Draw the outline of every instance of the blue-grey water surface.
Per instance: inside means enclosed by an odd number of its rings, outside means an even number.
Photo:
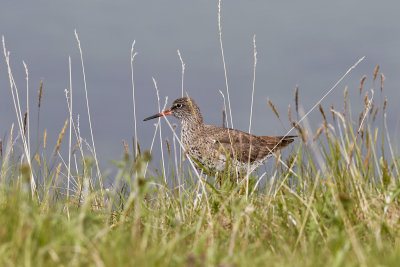
[[[32,140],[36,140],[37,92],[41,79],[45,80],[40,118],[40,135],[48,129],[48,146],[55,146],[59,132],[68,116],[64,90],[69,87],[68,56],[72,57],[73,103],[74,117],[80,114],[81,135],[90,141],[79,53],[74,34],[76,28],[82,45],[95,142],[102,170],[111,168],[108,159],[118,159],[123,152],[122,139],[132,144],[133,128],[133,116],[130,59],[131,42],[135,39],[137,55],[134,64],[139,139],[142,149],[148,149],[153,135],[155,121],[143,123],[142,119],[158,111],[157,102],[152,77],[156,78],[162,103],[167,95],[170,103],[181,94],[181,66],[177,53],[178,48],[186,64],[184,84],[185,89],[199,104],[206,122],[220,125],[223,100],[219,90],[226,93],[217,22],[217,1],[159,1],[26,1],[2,0],[0,8],[0,34],[4,35],[7,47],[11,52],[11,64],[23,105],[25,109],[25,72],[21,60],[27,63],[29,71]],[[384,91],[389,97],[388,123],[393,139],[400,139],[397,132],[400,110],[397,103],[400,98],[400,1],[339,0],[335,1],[268,1],[262,0],[242,1],[224,0],[222,4],[222,33],[235,129],[248,130],[253,72],[253,35],[256,34],[257,64],[252,132],[261,135],[283,135],[289,127],[287,109],[289,104],[294,105],[294,89],[298,84],[300,92],[300,103],[306,111],[335,83],[344,72],[362,56],[367,57],[322,103],[327,110],[332,103],[338,110],[342,109],[344,87],[348,85],[351,105],[356,121],[363,106],[363,99],[358,96],[359,81],[363,74],[367,74],[364,90],[373,89],[372,76],[375,66],[379,63],[386,78]],[[3,55],[0,57],[0,135],[5,137],[16,118],[12,102],[7,71]],[[267,104],[268,96],[281,114],[283,126],[277,119]],[[317,127],[321,122],[321,116],[317,110],[310,115],[312,125]],[[163,122],[165,138],[172,136],[167,125]],[[379,80],[376,86],[376,104],[379,104]],[[65,138],[62,144],[65,150],[67,143]]]

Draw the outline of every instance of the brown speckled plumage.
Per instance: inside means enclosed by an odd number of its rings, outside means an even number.
[[[193,99],[185,98],[177,98],[173,103],[170,109],[145,119],[147,120],[166,115],[172,115],[180,120],[181,124],[182,138],[183,145],[186,153],[213,172],[224,171],[228,165],[231,172],[233,168],[237,174],[249,171],[253,171],[263,163],[271,154],[287,146],[294,141],[294,136],[256,136],[238,130],[209,125],[204,124],[200,109]]]

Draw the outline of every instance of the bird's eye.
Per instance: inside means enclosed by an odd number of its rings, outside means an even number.
[[[180,108],[182,107],[182,104],[179,103],[175,105],[175,107]]]

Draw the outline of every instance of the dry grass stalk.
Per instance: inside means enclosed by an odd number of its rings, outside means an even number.
[[[375,69],[374,73],[373,80],[375,83],[380,67],[380,65],[378,64]]]
[[[290,123],[291,123],[294,127],[295,123],[292,119],[291,111],[291,107],[289,104],[288,109],[288,115]]]
[[[42,95],[43,85],[43,80],[41,80],[41,82],[38,94],[38,107],[40,110],[41,104]]]
[[[0,140],[0,157],[2,157],[3,151],[2,153],[3,149],[3,143],[1,139]]]
[[[331,110],[333,121],[336,121],[336,118],[334,110],[334,106],[335,105],[331,104]]]
[[[127,144],[125,140],[122,140],[122,141],[124,148],[125,151],[128,155],[129,153],[129,149]]]
[[[383,73],[380,74],[381,82],[380,87],[382,93],[383,89],[383,85],[386,78]]]
[[[10,134],[10,139],[11,149],[10,151],[12,155],[13,153],[13,136],[14,124],[12,124]]]
[[[375,105],[375,103],[374,99],[371,99],[370,110],[369,111],[370,115],[373,113]]]
[[[344,92],[344,106],[343,115],[345,118],[347,107],[347,100],[348,92],[348,88],[346,85]]]
[[[43,148],[45,149],[46,148],[47,134],[47,130],[44,131],[43,140]]]
[[[68,118],[65,122],[65,123],[59,135],[59,137],[57,143],[56,149],[55,151],[55,155],[57,155],[59,148],[65,132],[66,128],[68,124],[69,119]]]
[[[268,103],[271,108],[277,117],[279,120],[280,118],[279,114],[278,112],[273,104],[269,98],[267,98]]]
[[[23,134],[26,135],[26,131],[27,121],[28,111],[26,111],[24,115],[24,118],[23,131],[24,129]]]
[[[366,80],[367,76],[365,75],[363,75],[360,81],[360,85],[359,90],[360,95],[361,95],[364,82]]]
[[[366,142],[367,150],[367,155],[364,162],[364,170],[366,170],[367,169],[369,165],[370,151],[370,144],[372,140],[371,136],[369,136],[369,140]]]
[[[295,101],[296,113],[298,116],[298,106],[299,108],[298,101],[298,85],[296,85],[295,92]]]

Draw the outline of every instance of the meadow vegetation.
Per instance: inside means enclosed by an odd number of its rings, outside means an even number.
[[[0,266],[296,266],[398,266],[400,261],[400,167],[400,161],[395,138],[391,138],[386,121],[388,102],[384,95],[384,76],[377,67],[369,78],[362,76],[359,88],[345,88],[343,104],[330,105],[328,110],[319,103],[320,123],[311,126],[301,107],[299,89],[295,90],[293,111],[289,106],[288,117],[293,129],[299,137],[289,149],[286,157],[278,153],[270,160],[276,163],[268,173],[256,172],[236,182],[222,175],[217,179],[207,177],[192,167],[191,161],[180,148],[178,133],[168,142],[162,137],[160,119],[156,125],[151,148],[140,148],[138,141],[131,148],[123,141],[121,159],[114,161],[118,173],[108,178],[99,167],[92,130],[90,143],[81,137],[79,123],[74,117],[72,102],[72,86],[65,92],[70,116],[61,128],[57,144],[48,144],[46,130],[32,145],[30,136],[36,136],[31,130],[29,104],[23,109],[19,99],[17,86],[12,74],[9,55],[3,38],[3,50],[10,80],[10,85],[17,121],[0,144]],[[365,105],[361,110],[352,112],[347,92],[356,89]],[[163,164],[151,161],[151,150],[159,134]],[[90,130],[91,124],[83,60],[81,58]],[[39,121],[42,92],[45,86],[41,82],[36,113]],[[280,121],[286,116],[278,113],[272,101],[266,101]],[[133,42],[131,54],[133,97],[134,95],[133,62],[135,55]],[[28,69],[24,63],[27,77],[26,93],[29,100]],[[256,54],[254,38],[254,77],[255,81]],[[184,63],[178,50],[182,65],[182,96]],[[135,112],[134,136],[137,141],[136,116]],[[61,143],[67,145],[67,152],[60,150]],[[111,187],[104,184],[105,179],[112,181]],[[365,82],[373,90],[365,91]],[[82,56],[79,39],[76,33],[80,52]]]

